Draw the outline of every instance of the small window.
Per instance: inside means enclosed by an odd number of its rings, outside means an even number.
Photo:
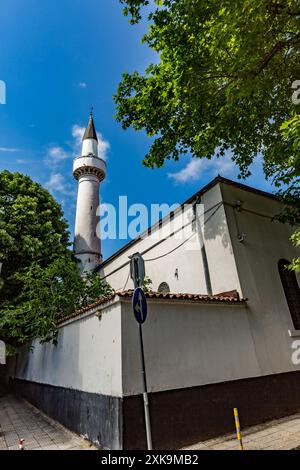
[[[158,292],[161,293],[170,293],[170,289],[169,285],[165,282],[163,282],[159,285],[158,290]]]
[[[299,286],[295,272],[290,270],[287,268],[290,264],[288,260],[281,259],[278,264],[279,273],[287,302],[295,329],[300,331],[300,290]]]

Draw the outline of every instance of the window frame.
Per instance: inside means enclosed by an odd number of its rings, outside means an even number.
[[[295,331],[300,331],[300,289],[296,274],[295,272],[287,269],[286,266],[290,265],[291,262],[283,258],[278,261],[278,269],[285,297],[289,310],[292,321]]]

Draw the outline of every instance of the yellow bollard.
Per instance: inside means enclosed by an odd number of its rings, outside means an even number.
[[[239,450],[244,450],[243,445],[240,428],[240,424],[239,420],[238,409],[236,408],[234,408],[234,415],[236,428],[237,438],[239,442]]]

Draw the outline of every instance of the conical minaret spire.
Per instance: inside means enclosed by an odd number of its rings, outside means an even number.
[[[90,113],[90,117],[82,140],[91,139],[93,139],[97,141],[98,143],[98,138],[94,123],[93,114],[93,107]]]
[[[100,234],[98,210],[100,202],[99,189],[100,191],[100,182],[104,180],[106,175],[106,165],[103,159],[99,158],[98,153],[98,139],[96,129],[94,123],[93,113],[91,112],[89,119],[83,138],[82,150],[81,155],[74,160],[73,171],[74,176],[78,181],[78,190],[76,214],[75,229],[74,251],[78,260],[81,272],[91,271],[102,262]]]

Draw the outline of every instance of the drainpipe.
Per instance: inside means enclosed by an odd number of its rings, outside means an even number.
[[[196,230],[198,233],[201,250],[202,261],[204,270],[205,281],[207,293],[209,295],[213,295],[210,275],[208,262],[206,250],[205,243],[203,235],[204,229],[204,225],[203,228],[203,233],[202,230],[200,218],[199,216],[198,218],[198,204],[201,204],[201,198],[198,198],[194,204],[193,207],[195,219],[196,226]]]

